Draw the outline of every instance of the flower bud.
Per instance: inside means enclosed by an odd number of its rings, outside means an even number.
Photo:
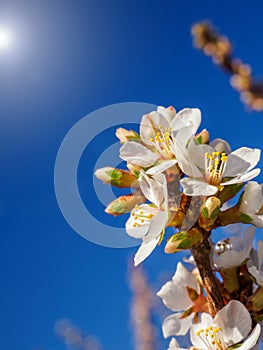
[[[176,252],[189,249],[196,245],[201,243],[203,239],[203,235],[202,234],[197,228],[194,228],[188,231],[182,231],[171,236],[168,241],[165,247],[165,251],[167,254],[176,253]]]
[[[195,139],[195,143],[198,144],[205,144],[209,142],[209,132],[205,129],[204,129],[197,135],[196,135]]]
[[[202,215],[207,219],[213,219],[217,217],[218,211],[220,207],[221,201],[220,203],[220,199],[214,196],[210,196],[206,201],[201,211],[202,211]]]
[[[122,128],[118,128],[116,131],[116,137],[119,138],[121,144],[123,144],[129,141],[133,141],[138,142],[140,141],[140,137],[138,133],[133,130],[129,130]]]
[[[127,167],[134,176],[138,177],[140,175],[141,167],[137,165],[131,163],[127,163]]]
[[[130,172],[126,170],[118,169],[110,167],[104,167],[106,168],[101,168],[96,170],[95,175],[96,177],[104,182],[120,188],[126,187],[130,187],[137,188],[139,187],[137,180],[137,178]]]
[[[105,208],[105,212],[111,215],[120,215],[125,213],[129,213],[135,206],[143,203],[147,200],[146,199],[140,190],[132,194],[122,196],[109,203],[106,209]]]
[[[199,224],[202,228],[206,229],[210,229],[211,227],[214,223],[219,213],[221,204],[220,199],[214,196],[210,196],[212,197],[208,197],[208,198],[203,206],[202,206],[200,215],[199,220]]]

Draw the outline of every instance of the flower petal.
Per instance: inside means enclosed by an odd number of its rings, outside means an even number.
[[[213,319],[211,315],[206,313],[202,313],[201,316],[201,320],[197,324],[193,324],[190,330],[190,338],[192,343],[195,348],[200,349],[209,349],[207,345],[208,344],[205,344],[201,337],[196,334],[196,333],[202,329],[205,329],[211,326],[213,326]]]
[[[136,142],[130,141],[123,144],[123,145],[120,149],[120,158],[128,162],[144,167],[149,167],[155,163],[158,159],[158,155],[154,153],[148,149],[144,146]]]
[[[133,225],[135,223],[134,218],[134,216],[130,216],[126,223],[125,227],[126,229],[127,234],[135,238],[141,239],[145,236],[149,229],[150,223],[148,223],[140,227],[136,226],[135,228]]]
[[[201,121],[201,111],[197,108],[184,108],[184,109],[178,112],[173,120],[172,119],[171,126],[173,131],[176,131],[182,129],[182,128],[187,127],[191,130],[193,134],[195,134],[200,125]]]
[[[159,239],[159,237],[157,238],[152,240],[148,242],[143,242],[136,253],[134,259],[134,266],[137,266],[149,256],[155,248],[158,243]]]
[[[201,177],[202,174],[196,165],[195,159],[192,158],[193,152],[199,152],[203,151],[194,144],[193,135],[192,131],[188,127],[184,127],[178,131],[175,137],[174,136],[174,141],[170,148],[173,153],[178,161],[180,167],[185,174],[192,177]],[[189,151],[189,148],[195,148],[195,149]],[[204,160],[206,158],[202,155]]]
[[[169,346],[168,350],[186,350],[188,349],[180,348],[179,344],[176,340],[175,338],[172,338],[169,344]]]
[[[220,254],[215,256],[215,265],[221,269],[225,269],[239,266],[245,259],[249,257],[250,252],[252,248],[252,242],[256,231],[255,227],[251,226],[245,231],[243,236],[232,236],[228,241],[228,245],[232,248],[229,250],[227,250]],[[215,247],[222,243],[220,240]]]
[[[223,253],[215,259],[215,265],[220,269],[227,269],[232,267],[236,267],[240,265],[249,255],[250,251],[250,249],[245,249],[241,251],[232,251],[234,250],[227,251]]]
[[[225,152],[226,154],[230,154],[231,152],[231,148],[228,142],[220,138],[216,138],[218,139],[215,139],[209,143],[211,147],[213,147],[215,150],[221,152],[219,153]]]
[[[163,285],[161,289],[156,295],[163,299],[162,300],[164,304],[165,305],[174,312],[184,310],[191,306],[193,304],[187,293],[186,286],[179,285],[175,285],[173,281],[170,281]]]
[[[261,240],[259,240],[258,243],[258,268],[261,269],[263,256],[263,241]]]
[[[181,262],[177,263],[177,268],[172,280],[163,285],[159,292],[157,294],[162,300],[165,305],[169,308],[174,311],[179,311],[187,309],[190,306],[194,304],[189,297],[186,288],[188,286],[199,292],[199,289],[197,281],[194,275],[185,268]]]
[[[197,179],[186,177],[188,178],[183,178],[181,181],[181,186],[182,184],[184,194],[191,196],[201,196],[201,195],[205,196],[209,196],[214,194],[217,193],[218,189],[216,186],[210,185],[207,183],[203,181]]]
[[[260,324],[257,324],[251,333],[248,337],[242,344],[238,349],[241,350],[247,350],[251,349],[255,346],[257,342],[261,332],[261,328]]]
[[[162,106],[158,106],[157,108],[157,112],[161,114],[162,114],[170,123],[174,117],[175,117],[176,113],[175,109],[171,106],[167,108],[166,108]]]
[[[251,329],[252,324],[252,320],[250,315],[248,311],[244,305],[240,302],[236,300],[231,300],[228,304],[221,309],[216,315],[214,319],[214,323],[221,328],[221,333],[227,346],[230,346],[234,344],[238,343],[244,339],[249,333]]]
[[[177,313],[167,316],[163,322],[162,329],[164,338],[167,338],[174,335],[180,336],[178,335],[184,335],[187,333],[193,322],[194,313],[193,313],[187,317],[181,319],[182,313]]]
[[[169,127],[169,122],[166,117],[162,114],[156,111],[155,111],[143,116],[141,120],[140,127],[140,134],[141,138],[145,144],[152,145],[152,142],[149,140],[152,138],[156,135],[156,132],[160,130],[160,126],[164,129],[170,128]]]
[[[158,179],[160,181],[157,181],[146,174],[142,171],[141,172],[138,180],[141,190],[146,198],[153,203],[159,208],[161,207],[161,204],[164,200],[164,193],[163,186],[166,186],[165,177],[163,174],[157,173]]]
[[[258,285],[263,286],[263,271],[261,270],[259,270],[254,266],[248,268],[249,273],[255,278]]]
[[[199,285],[195,276],[180,262],[178,262],[175,274],[173,275],[172,279],[175,285],[179,285],[179,284],[183,285],[188,286],[198,291],[199,289],[198,290]]]
[[[151,221],[146,220],[138,226],[138,225],[134,226],[135,222],[135,217],[138,216],[138,212],[142,210],[144,212],[147,214],[152,214],[151,217],[153,214],[153,217],[157,215],[159,212],[159,210],[147,204],[143,204],[138,207],[133,209],[129,218],[126,223],[125,228],[126,226],[126,232],[131,236],[135,238],[144,238],[147,233],[148,233],[150,226]]]
[[[172,160],[167,160],[163,161],[159,164],[156,166],[149,168],[146,172],[147,174],[152,175],[156,173],[164,172],[166,170],[170,168],[178,162],[178,161],[174,159]]]
[[[263,215],[255,215],[251,214],[249,215],[252,219],[252,224],[259,228],[263,228]]]
[[[165,227],[168,219],[168,211],[159,211],[153,218],[150,223],[149,230],[148,234],[147,234],[144,239],[146,243],[147,242],[160,235],[160,234]]]
[[[224,172],[224,176],[227,177],[233,177],[240,174],[247,172],[256,166],[257,163],[259,162],[260,156],[261,151],[258,149],[253,149],[245,147],[242,147],[231,153],[228,157],[226,168]]]
[[[222,186],[233,184],[242,183],[250,180],[254,178],[259,174],[261,170],[258,168],[249,172],[239,175],[238,175],[232,179],[224,182],[224,181],[219,185],[223,185]]]
[[[205,162],[206,158],[205,154],[207,153],[212,154],[212,152],[215,150],[209,145],[204,144],[196,145],[193,140],[190,140],[188,148],[188,153],[189,157],[193,163],[197,166],[198,169],[205,169]]]
[[[254,214],[258,212],[261,207],[263,203],[263,201],[262,186],[256,182],[254,181],[250,181],[244,188],[244,193],[243,195],[241,204],[239,208],[239,211],[243,213],[250,213]]]

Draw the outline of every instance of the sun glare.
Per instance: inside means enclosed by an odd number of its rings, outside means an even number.
[[[12,33],[8,28],[0,27],[0,51],[6,51],[10,49],[12,45],[13,41],[13,37]]]

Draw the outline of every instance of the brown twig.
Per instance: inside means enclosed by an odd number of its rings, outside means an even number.
[[[238,91],[243,102],[253,110],[258,111],[263,111],[263,81],[257,81],[252,75],[252,71],[250,66],[244,63],[239,59],[234,58],[232,55],[233,50],[228,38],[219,34],[219,33],[211,23],[205,22],[196,23],[192,28],[192,33],[194,40],[194,45],[203,51],[206,55],[211,56],[215,64],[216,64],[222,69],[231,75],[230,80],[232,87]]]
[[[211,315],[214,317],[219,310],[224,306],[224,301],[219,288],[218,283],[213,271],[210,261],[210,252],[211,248],[207,237],[207,233],[205,233],[206,236],[201,244],[193,248],[192,249],[192,254],[194,258],[205,288],[210,309]]]

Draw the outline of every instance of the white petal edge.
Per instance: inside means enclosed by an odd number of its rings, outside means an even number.
[[[261,207],[263,202],[262,186],[255,181],[250,181],[244,188],[244,193],[243,195],[241,204],[239,208],[239,211],[243,213],[257,213]]]
[[[261,332],[261,328],[260,324],[257,324],[251,333],[248,337],[238,349],[239,350],[248,350],[252,348],[256,345],[257,342]]]
[[[193,322],[194,313],[193,313],[187,317],[181,319],[182,313],[176,313],[171,315],[170,315],[163,320],[162,329],[164,338],[168,338],[168,337],[176,335],[177,336],[184,335],[187,333]]]
[[[142,262],[150,255],[157,245],[159,240],[159,236],[158,238],[152,240],[148,242],[147,243],[143,242],[136,253],[134,259],[134,266],[137,266]]]
[[[123,145],[120,149],[120,158],[128,162],[144,167],[150,167],[158,160],[159,156],[148,149],[144,146],[136,142],[130,141],[123,144]]]
[[[156,166],[152,167],[146,171],[146,174],[152,175],[158,173],[163,172],[168,169],[170,168],[177,163],[178,163],[178,161],[174,159],[175,160],[167,160],[162,162]]]
[[[259,175],[259,174],[261,170],[258,168],[247,173],[237,176],[232,179],[225,182],[223,182],[219,185],[223,186],[233,184],[242,183],[250,180],[254,178]]]
[[[180,262],[178,262],[175,274],[173,275],[172,280],[174,283],[174,284],[179,286],[180,285],[188,286],[198,291],[199,291],[199,285],[196,278],[193,273],[192,273]]]
[[[227,346],[230,346],[234,344],[238,343],[244,339],[249,333],[251,329],[252,324],[252,320],[250,315],[248,311],[244,305],[240,302],[236,300],[231,300],[228,304],[221,309],[216,315],[214,319],[214,323],[221,328],[221,333]]]
[[[246,147],[242,147],[232,152],[228,157],[226,168],[224,174],[224,176],[229,177],[235,176],[239,174],[245,173],[254,168],[259,161],[261,151],[258,149],[254,149]]]
[[[168,350],[187,350],[189,349],[180,348],[180,346],[176,339],[174,338],[172,338],[169,344],[169,346]]]
[[[213,195],[218,192],[218,188],[203,181],[197,179],[186,177],[188,178],[183,178],[181,181],[181,186],[182,184],[184,194],[191,196],[208,196]]]
[[[171,126],[173,131],[176,131],[181,129],[185,127],[189,127],[193,134],[195,134],[200,125],[201,121],[201,111],[197,108],[184,108],[184,109],[178,112],[173,120],[172,119]]]

